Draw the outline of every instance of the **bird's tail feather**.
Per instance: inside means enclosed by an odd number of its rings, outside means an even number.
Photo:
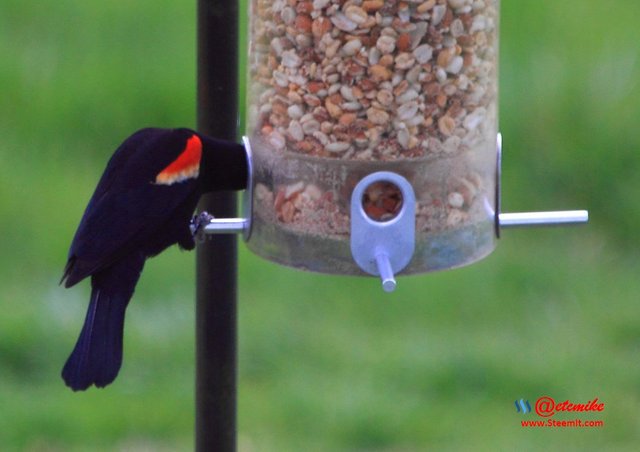
[[[111,383],[116,377],[122,364],[123,334],[125,310],[132,296],[144,264],[144,257],[133,256],[110,267],[92,276],[92,293],[84,325],[77,342],[62,371],[62,376],[66,384],[75,391],[84,390],[93,384],[98,387],[103,387]]]

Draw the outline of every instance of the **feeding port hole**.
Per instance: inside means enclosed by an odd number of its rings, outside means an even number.
[[[379,181],[371,184],[365,190],[362,199],[362,206],[364,211],[369,218],[378,222],[384,222],[392,220],[398,215],[402,208],[403,202],[402,192],[399,187],[391,182],[385,181]]]

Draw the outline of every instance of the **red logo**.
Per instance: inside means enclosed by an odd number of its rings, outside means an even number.
[[[542,417],[551,417],[559,412],[603,412],[605,404],[598,401],[598,397],[585,403],[573,403],[568,400],[558,403],[552,398],[547,396],[543,396],[538,399],[535,404],[535,410],[538,415]]]

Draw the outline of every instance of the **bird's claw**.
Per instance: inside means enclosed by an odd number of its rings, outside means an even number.
[[[204,229],[214,218],[214,216],[205,211],[203,211],[198,214],[193,216],[190,222],[190,226],[189,227],[194,240],[202,241],[204,238]]]

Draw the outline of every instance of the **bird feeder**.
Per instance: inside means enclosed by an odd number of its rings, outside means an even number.
[[[589,215],[585,211],[500,213],[501,140],[498,131],[498,0],[460,0],[409,2],[373,0],[356,1],[320,0],[297,2],[282,0],[252,0],[251,7],[247,117],[247,134],[244,141],[250,163],[249,187],[245,196],[244,219],[215,219],[203,230],[208,233],[243,231],[247,245],[254,253],[281,264],[322,273],[379,276],[386,291],[395,289],[395,275],[422,273],[455,268],[478,261],[494,251],[502,227],[584,223]]]

